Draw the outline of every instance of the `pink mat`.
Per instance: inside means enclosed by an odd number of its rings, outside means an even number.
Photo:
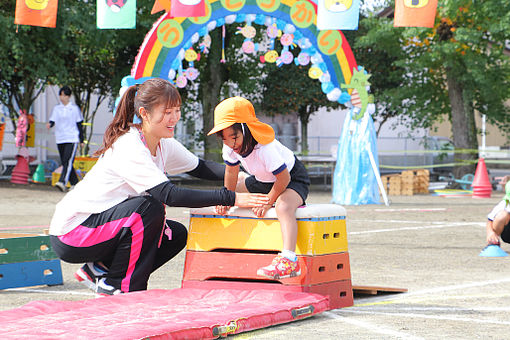
[[[221,335],[238,333],[304,318],[327,310],[329,305],[328,297],[312,293],[260,290],[246,291],[240,290],[180,288],[171,290],[151,290],[120,295],[80,301],[35,301],[18,308],[0,312],[0,327],[3,339],[18,339],[22,338],[45,339],[143,339],[147,338],[158,339],[214,339]]]

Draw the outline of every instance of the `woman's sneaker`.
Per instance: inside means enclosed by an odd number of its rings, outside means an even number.
[[[292,261],[280,255],[276,256],[272,262],[269,266],[263,267],[257,270],[257,275],[266,277],[274,280],[280,279],[299,276],[301,273],[299,263],[298,261]]]
[[[56,182],[55,185],[60,191],[65,192],[67,191],[67,189],[64,183],[60,182]]]
[[[81,283],[93,291],[96,292],[97,281],[105,275],[107,274],[108,270],[104,267],[94,262],[89,262],[85,264],[74,273],[75,278]]]
[[[102,278],[97,282],[96,289],[96,296],[105,296],[122,294],[122,291],[106,283],[106,278]]]

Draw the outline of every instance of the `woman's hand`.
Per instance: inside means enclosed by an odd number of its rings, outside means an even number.
[[[221,215],[225,215],[226,213],[230,208],[229,206],[223,206],[219,205],[215,207],[215,210],[217,214]]]
[[[269,203],[269,199],[267,195],[265,194],[240,193],[236,193],[235,201],[235,205],[239,207],[251,208],[256,207],[260,207]]]

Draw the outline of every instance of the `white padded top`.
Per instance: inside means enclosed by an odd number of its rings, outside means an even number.
[[[346,216],[346,211],[343,206],[334,204],[312,204],[300,207],[296,211],[296,219],[342,216]],[[244,217],[257,218],[254,214],[251,209],[247,208],[232,207],[225,216],[231,216]],[[190,209],[190,213],[200,215],[217,215],[214,207],[206,207],[204,208],[196,208]],[[277,219],[277,217],[275,208],[270,208],[263,218],[270,218]]]

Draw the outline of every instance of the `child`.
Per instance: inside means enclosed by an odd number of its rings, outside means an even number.
[[[129,87],[120,100],[116,114],[105,132],[102,148],[95,153],[102,156],[81,182],[58,203],[50,227],[50,238],[54,250],[62,260],[72,263],[87,263],[76,272],[77,279],[101,295],[110,295],[147,289],[149,275],[179,253],[186,245],[187,231],[183,224],[165,219],[165,205],[184,207],[202,207],[214,205],[234,205],[248,207],[257,207],[269,203],[266,195],[237,194],[225,188],[214,190],[194,190],[177,187],[168,180],[166,173],[192,172],[206,178],[209,174],[206,164],[173,139],[175,126],[180,118],[181,99],[177,90],[171,83],[162,79],[152,78],[139,85]],[[132,124],[135,115],[141,120],[141,124]]]
[[[283,250],[268,266],[258,269],[257,275],[263,276],[273,279],[278,279],[297,276],[301,273],[295,252],[297,237],[297,222],[295,216],[296,209],[305,202],[308,194],[310,182],[306,169],[290,150],[275,139],[274,131],[270,126],[261,122],[256,118],[254,108],[250,101],[241,97],[231,97],[218,104],[214,112],[214,127],[207,135],[215,133],[223,139],[223,158],[226,164],[224,184],[226,188],[237,192],[268,193],[269,201],[265,206],[252,208],[257,217],[263,217],[267,211],[276,202],[276,212],[282,228],[283,244]],[[240,163],[251,176],[239,176]],[[215,210],[220,214],[225,214],[228,207],[219,205]]]
[[[508,181],[505,186],[505,190],[506,194],[502,201],[498,203],[488,215],[488,220],[486,225],[487,239],[488,245],[493,244],[500,245],[499,236],[505,243],[510,243],[510,181]]]

